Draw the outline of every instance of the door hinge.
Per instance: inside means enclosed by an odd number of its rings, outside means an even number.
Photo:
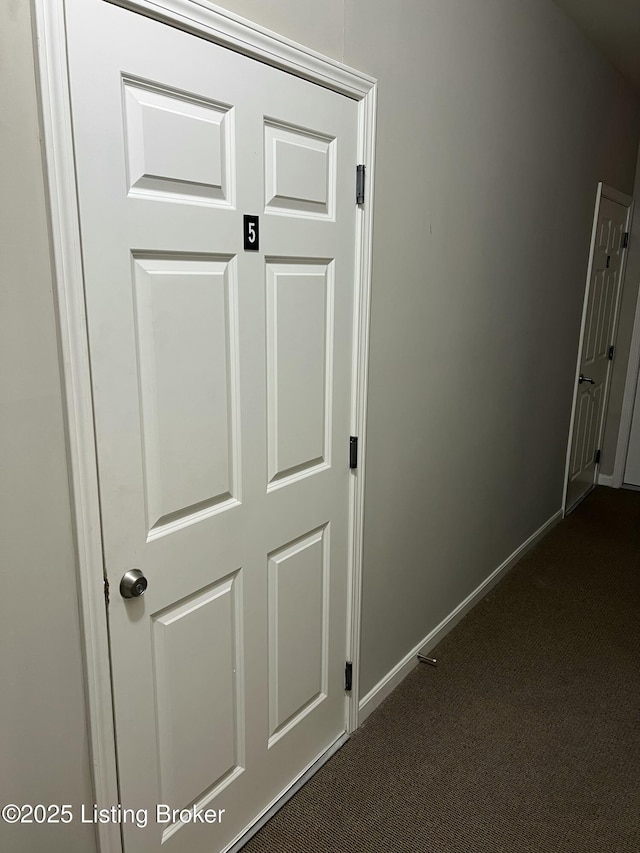
[[[611,256],[607,254],[606,267],[608,269],[610,268],[610,264]]]
[[[625,232],[624,236],[623,234],[622,248],[625,249],[628,247],[629,239],[629,232]]]
[[[349,465],[350,469],[356,469],[358,466],[358,437],[354,436],[350,436],[349,453]]]
[[[353,665],[351,661],[347,661],[345,665],[345,692],[350,692],[352,689]]]
[[[365,200],[365,167],[362,163],[356,166],[356,204],[363,204]]]
[[[599,449],[598,449],[595,454],[594,461],[596,465],[600,463],[601,454],[601,450]]]
[[[613,360],[614,357],[615,347],[614,345],[609,346],[608,357],[609,360]]]
[[[104,582],[104,591],[105,603],[108,605],[110,601],[109,592],[109,581],[105,577]]]

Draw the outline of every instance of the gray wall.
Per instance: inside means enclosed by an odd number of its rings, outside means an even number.
[[[458,0],[396,3],[390,20],[387,3],[352,0],[346,4],[345,61],[380,78],[370,382],[361,688],[363,695],[560,507],[575,366],[596,186],[599,179],[629,193],[633,187],[639,128],[638,100],[554,4],[532,0]]]
[[[223,5],[380,78],[366,510],[362,690],[364,694],[560,506],[572,387],[596,184],[599,179],[631,193],[640,126],[637,103],[625,83],[548,0],[401,0],[330,0],[326,3],[228,0]],[[3,641],[2,768],[5,800],[90,801],[72,546],[61,415],[61,400],[26,4],[16,0],[0,6],[2,72],[0,130],[3,151],[2,374],[0,378],[3,562],[29,580],[28,596],[7,572],[3,594]],[[68,851],[93,849],[89,833],[76,824],[63,847]],[[7,847],[18,852],[39,847],[17,830]]]
[[[0,295],[0,552],[2,584],[0,599],[0,685],[0,803],[92,803],[84,704],[79,623],[53,298],[37,118],[29,5],[21,0],[0,3]],[[0,822],[0,850],[19,853],[56,849],[72,853],[90,853],[94,848],[93,829],[76,821],[68,826],[11,826]]]

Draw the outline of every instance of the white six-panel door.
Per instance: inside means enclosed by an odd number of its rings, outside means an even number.
[[[566,511],[570,510],[594,486],[597,467],[596,455],[601,437],[611,363],[610,351],[613,341],[622,267],[623,241],[628,208],[602,196],[600,204],[593,255],[579,372],[582,379],[578,384],[567,482]]]
[[[356,102],[163,24],[97,0],[67,0],[67,35],[106,571],[110,585],[109,617],[120,786],[123,806],[155,812],[156,804],[225,810],[221,824],[165,823],[123,827],[126,853],[221,851],[345,730],[344,678],[348,549],[348,448],[353,334]],[[124,600],[117,591],[122,574],[140,568],[150,584],[143,597]],[[243,251],[243,214],[260,216],[259,252]]]

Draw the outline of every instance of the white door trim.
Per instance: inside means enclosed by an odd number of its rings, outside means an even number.
[[[105,807],[118,803],[115,740],[104,589],[98,481],[88,344],[66,54],[64,0],[34,0],[41,114],[56,295],[72,501],[77,552],[79,599],[82,628],[91,764],[95,803]],[[353,689],[347,707],[345,725],[349,732],[358,726],[358,666],[361,611],[365,453],[366,441],[367,377],[371,283],[374,154],[377,86],[376,80],[243,19],[204,0],[104,0],[160,20],[345,95],[358,101],[358,161],[366,166],[367,202],[356,209],[354,350],[351,413],[352,434],[359,437],[359,468],[352,472],[350,487],[350,539],[348,648],[344,651],[354,666]],[[118,824],[97,824],[98,853],[121,853],[122,847]]]
[[[617,441],[615,459],[613,472],[607,483],[602,476],[598,481],[619,489],[623,483],[632,423],[638,375],[640,368],[640,291],[636,303],[633,329],[629,353]],[[627,224],[627,231],[631,231],[634,207],[634,201],[630,206]]]
[[[563,517],[566,513],[566,502],[569,471],[577,399],[578,383],[584,340],[584,336],[594,255],[594,251],[600,208],[601,199],[606,198],[628,208],[626,224],[626,231],[629,226],[632,201],[631,197],[614,188],[599,182],[597,187],[585,288],[578,350],[577,354],[571,414],[567,447],[562,504]],[[625,267],[626,257],[626,252],[623,256],[618,291],[614,313],[613,336],[614,341],[616,336],[621,293]],[[605,422],[610,384],[610,370],[606,385],[598,439],[598,447],[601,441]],[[598,482],[598,473],[594,482]]]

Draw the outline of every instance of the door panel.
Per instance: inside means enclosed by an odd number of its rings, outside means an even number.
[[[143,440],[144,475],[149,532],[154,533],[175,520],[190,518],[221,505],[237,504],[237,474],[234,463],[234,451],[238,443],[238,343],[235,264],[232,258],[202,260],[134,256],[135,316]]]
[[[329,634],[328,614],[329,548],[329,526],[309,534],[269,556],[269,617],[270,747],[327,697],[327,657]]]
[[[613,343],[622,261],[622,242],[628,209],[603,197],[600,203],[583,338],[580,373],[592,380],[579,383],[577,393],[567,489],[566,506],[567,512],[593,487],[597,473],[596,453],[599,447],[606,405],[610,370],[609,348]]]
[[[275,213],[279,211],[292,214],[324,218],[335,218],[336,179],[335,162],[335,140],[295,128],[289,128],[266,120],[265,125],[265,193],[266,209]]]
[[[213,795],[224,781],[242,769],[242,707],[238,677],[240,639],[237,635],[238,615],[241,593],[238,589],[238,574],[234,573],[207,589],[169,607],[152,618],[154,675],[158,724],[158,749],[161,802],[190,804],[201,798],[203,791]],[[191,666],[185,667],[185,660],[191,660]]]
[[[267,375],[269,458],[269,488],[303,472],[317,471],[319,466],[326,467],[329,463],[331,440],[330,410],[332,397],[332,365],[331,360],[333,333],[333,272],[331,263],[306,263],[297,259],[287,262],[267,262]]]
[[[137,81],[123,76],[128,186],[130,195],[157,196],[176,201],[229,205],[233,203],[233,138],[231,108],[147,82]]]
[[[120,788],[123,806],[155,813],[156,805],[225,809],[223,822],[212,826],[179,820],[123,828],[126,853],[211,853],[227,846],[344,732],[350,416],[354,286],[356,103],[347,98],[102,0],[66,0],[71,92],[106,570],[111,588],[109,619]],[[136,566],[150,583],[144,597],[125,600],[117,593],[121,576]],[[243,214],[260,215],[260,252],[244,252]]]

